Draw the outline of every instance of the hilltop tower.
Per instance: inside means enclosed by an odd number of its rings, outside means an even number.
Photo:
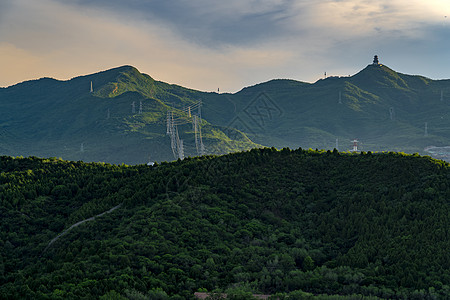
[[[359,140],[355,139],[351,142],[353,142],[353,149],[349,151],[354,152],[359,152],[358,147],[358,141]]]
[[[379,56],[375,55],[373,61],[373,65],[379,65],[379,62],[378,57]]]

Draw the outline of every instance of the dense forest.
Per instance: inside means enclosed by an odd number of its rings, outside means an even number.
[[[235,299],[248,299],[253,294],[265,294],[284,299],[448,299],[450,295],[450,171],[448,163],[427,157],[397,153],[344,153],[328,151],[265,148],[220,156],[206,156],[156,164],[134,166],[76,162],[55,159],[0,157],[0,299],[193,299],[195,292],[225,293]]]

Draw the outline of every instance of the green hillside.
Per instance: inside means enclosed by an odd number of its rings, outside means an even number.
[[[75,78],[68,81],[59,81],[47,78],[26,82],[0,90],[0,136],[0,153],[10,155],[33,155],[47,157],[60,157],[71,160],[98,161],[135,164],[156,161],[174,160],[169,137],[166,133],[167,111],[173,111],[183,116],[183,107],[188,107],[198,102],[202,93],[159,82],[129,66],[125,66],[94,74]],[[201,126],[206,153],[218,154],[248,149],[259,146],[249,140],[246,135],[233,129],[225,128],[203,120]],[[184,124],[178,126],[179,137],[184,140],[185,156],[194,156],[198,153],[195,144],[195,136],[192,124],[192,117],[184,113]],[[89,92],[91,81],[93,85],[93,93]],[[142,113],[139,112],[142,102]]]
[[[192,299],[195,291],[224,292],[238,299],[247,299],[254,293],[299,299],[446,299],[450,296],[450,247],[449,228],[450,169],[447,163],[426,157],[393,153],[346,153],[265,148],[221,156],[206,156],[147,167],[74,162],[51,159],[0,157],[0,214],[2,218],[0,234],[0,296],[7,299]]]
[[[201,117],[201,128],[206,154],[220,154],[263,146],[328,149],[339,148],[342,152],[351,148],[351,140],[358,139],[360,148],[366,151],[400,151],[411,153],[429,154],[439,158],[450,160],[450,150],[441,147],[450,146],[450,80],[433,80],[420,76],[401,74],[383,65],[369,65],[353,76],[331,77],[312,83],[278,79],[248,87],[234,94],[206,93],[158,81],[130,66],[125,66],[90,75],[77,77],[67,81],[59,81],[47,78],[22,83],[0,90],[0,153],[7,155],[34,155],[44,157],[60,157],[71,160],[96,161],[135,164],[151,161],[170,161],[178,157],[172,153],[171,139],[167,133],[167,113],[172,111],[183,120],[178,127],[179,139],[183,139],[185,156],[195,156],[200,153],[193,126],[193,115],[198,113],[198,102],[202,102]],[[189,115],[189,107],[196,109]],[[90,93],[90,82],[95,90]],[[142,114],[138,112],[142,102]]]
[[[369,65],[360,72],[352,76],[326,78],[311,84],[289,80],[274,80],[246,88],[235,94],[226,96],[229,106],[234,106],[241,127],[246,129],[250,138],[257,143],[279,147],[283,146],[326,149],[334,149],[337,138],[339,150],[349,150],[351,145],[350,140],[357,138],[364,151],[402,151],[410,153],[418,152],[425,154],[424,148],[431,145],[440,147],[450,145],[450,80],[433,80],[419,76],[414,76],[398,73],[382,65]],[[233,123],[234,114],[227,119],[221,119],[222,124]],[[425,121],[427,125],[427,136],[425,136]]]

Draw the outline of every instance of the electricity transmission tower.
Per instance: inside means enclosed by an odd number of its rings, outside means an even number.
[[[178,126],[190,123],[192,123],[194,135],[195,144],[195,148],[198,155],[203,155],[206,153],[202,138],[201,125],[202,124],[201,117],[201,101],[187,107],[185,107],[181,110],[172,110],[167,112],[167,122],[166,124],[167,128],[166,133],[170,136],[171,142],[171,146],[173,154],[175,159],[184,159],[184,143],[179,134]],[[194,112],[197,110],[197,113]]]
[[[390,107],[389,110],[390,115],[390,119],[393,120],[395,119],[395,111],[394,107]]]

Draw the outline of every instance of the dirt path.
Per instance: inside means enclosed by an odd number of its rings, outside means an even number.
[[[100,217],[106,214],[110,213],[119,208],[124,204],[122,203],[104,212],[97,215],[78,222],[72,225],[68,228],[62,232],[57,236],[51,240],[44,250],[43,252],[44,252],[56,241],[60,238],[65,235],[71,230],[76,227],[88,221],[91,221],[98,217]]]

